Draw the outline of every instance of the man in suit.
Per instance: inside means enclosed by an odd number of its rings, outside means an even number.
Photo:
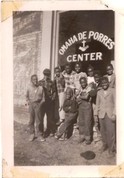
[[[103,77],[101,80],[102,89],[98,91],[97,96],[96,103],[95,114],[94,112],[95,117],[98,117],[100,122],[100,130],[102,138],[103,144],[103,145],[100,151],[102,152],[108,149],[109,157],[114,156],[115,154],[116,148],[115,143],[116,135],[115,131],[116,123],[115,106],[115,92],[114,88],[109,87],[109,82],[107,77]]]

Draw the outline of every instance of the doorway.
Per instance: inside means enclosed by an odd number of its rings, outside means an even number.
[[[114,63],[114,12],[110,10],[88,10],[84,11],[60,11],[54,12],[54,35],[53,33],[54,41],[54,63],[53,67],[59,65],[62,69],[63,70],[64,69],[64,65],[68,62],[72,63],[73,68],[76,61],[80,61],[82,65],[82,71],[86,72],[89,65],[93,66],[95,70],[100,70],[102,74],[105,74],[105,69],[107,64],[110,63]]]

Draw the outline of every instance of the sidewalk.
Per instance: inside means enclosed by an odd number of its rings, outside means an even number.
[[[78,141],[78,129],[74,134],[69,140],[65,141],[59,141],[57,140],[53,137],[48,137],[45,142],[40,142],[37,140],[32,141],[34,142],[28,142],[29,134],[27,125],[29,120],[29,116],[28,112],[16,109],[14,115],[14,154],[15,152],[14,157],[15,165],[18,166],[28,166],[55,165],[115,165],[116,163],[116,159],[114,158],[107,158],[107,151],[101,154],[98,151],[101,145],[101,143],[100,142],[94,143],[93,141],[91,145],[84,145],[83,143],[79,144]],[[91,160],[87,160],[79,155],[81,153],[89,150],[94,152],[97,156],[95,158]]]

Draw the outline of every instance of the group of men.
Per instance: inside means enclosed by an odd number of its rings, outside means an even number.
[[[32,141],[36,138],[41,141],[45,141],[48,136],[54,136],[58,140],[67,140],[70,136],[69,134],[71,131],[73,136],[73,129],[76,128],[79,132],[79,143],[85,142],[85,144],[90,144],[93,140],[93,127],[97,134],[97,138],[102,140],[103,144],[100,150],[102,152],[108,149],[109,156],[114,156],[116,152],[116,138],[115,133],[116,125],[115,102],[115,77],[114,70],[112,64],[108,64],[106,67],[106,75],[102,76],[99,70],[95,71],[93,67],[89,66],[87,69],[87,73],[82,72],[82,67],[81,63],[77,62],[76,63],[73,71],[70,63],[66,64],[63,72],[60,67],[56,67],[54,72],[55,76],[53,82],[51,79],[51,72],[48,68],[43,71],[44,77],[42,80],[38,81],[37,75],[31,75],[31,83],[27,90],[26,97],[29,106],[30,120],[29,124],[30,132],[30,136],[29,141]],[[45,130],[43,122],[46,113],[47,119],[47,127]]]

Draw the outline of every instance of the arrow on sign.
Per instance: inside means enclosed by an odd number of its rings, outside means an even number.
[[[87,44],[85,47],[86,42],[85,39],[83,42],[82,40],[83,46],[84,47],[80,46],[79,48],[82,52],[86,51],[89,47]]]

